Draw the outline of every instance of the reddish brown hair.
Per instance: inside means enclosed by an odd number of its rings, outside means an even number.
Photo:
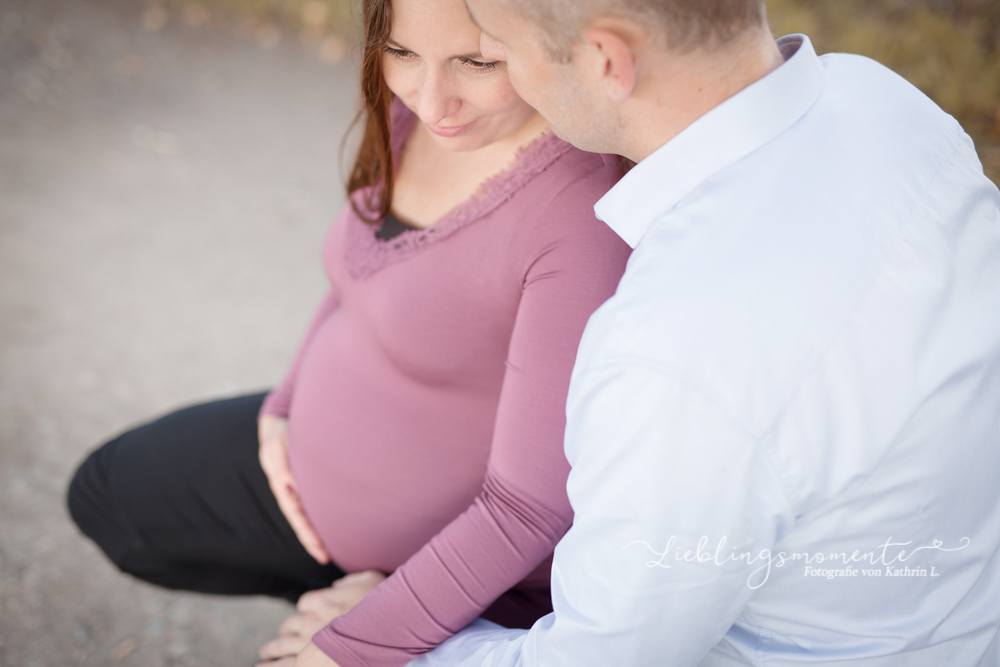
[[[363,125],[362,140],[347,185],[348,195],[369,187],[360,204],[351,197],[352,208],[364,221],[371,223],[383,219],[388,212],[392,201],[394,173],[391,139],[390,112],[392,95],[384,79],[382,65],[383,54],[391,32],[392,16],[390,0],[362,0],[363,33],[364,37],[360,77],[363,106],[353,123]]]

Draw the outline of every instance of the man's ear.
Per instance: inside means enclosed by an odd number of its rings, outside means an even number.
[[[489,35],[485,32],[481,32],[480,43],[480,52],[484,59],[490,61],[507,61],[507,55],[503,44]]]
[[[625,101],[634,91],[636,84],[636,55],[630,35],[613,27],[608,28],[595,26],[588,29],[585,34],[585,39],[591,50],[591,65],[598,70],[592,73],[598,76],[596,80],[611,100],[617,103]]]

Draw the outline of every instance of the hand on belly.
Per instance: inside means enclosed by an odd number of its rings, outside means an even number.
[[[259,451],[259,460],[268,482],[282,512],[305,549],[320,564],[330,563],[330,557],[317,533],[305,513],[300,500],[296,483],[292,475],[288,457],[288,419],[270,415],[262,415],[258,421]]]
[[[296,656],[308,646],[313,635],[335,618],[345,614],[360,602],[370,590],[386,579],[386,575],[374,570],[369,570],[347,575],[333,583],[333,587],[306,592],[300,598],[297,605],[298,613],[287,618],[282,624],[279,630],[279,637],[262,646],[259,653],[263,660],[262,665],[280,664],[280,660]]]

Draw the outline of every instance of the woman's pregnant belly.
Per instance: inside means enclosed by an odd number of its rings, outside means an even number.
[[[470,505],[481,489],[489,454],[498,395],[478,388],[445,383],[429,384],[406,374],[390,361],[372,338],[354,335],[344,327],[329,326],[318,331],[300,366],[289,416],[290,462],[305,511],[335,563],[347,572],[371,569],[392,572]]]

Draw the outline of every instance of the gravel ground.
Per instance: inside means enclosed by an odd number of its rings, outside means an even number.
[[[90,449],[131,424],[187,403],[265,388],[279,379],[325,285],[318,254],[324,231],[343,201],[338,146],[355,106],[351,64],[333,64],[343,53],[337,44],[304,43],[295,35],[196,12],[176,16],[132,0],[0,0],[0,667],[248,665],[291,607],[265,598],[235,599],[162,591],[118,573],[68,519],[63,492],[76,465]]]

